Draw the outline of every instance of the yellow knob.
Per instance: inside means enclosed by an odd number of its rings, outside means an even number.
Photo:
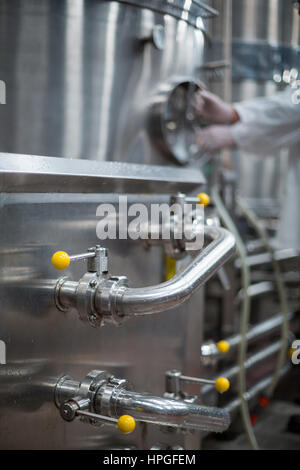
[[[127,434],[133,432],[136,426],[136,424],[135,420],[132,416],[128,415],[123,415],[118,419],[117,426],[120,432]]]
[[[297,350],[298,349],[290,347],[288,351],[288,354],[291,359],[293,355]]]
[[[176,275],[176,260],[173,259],[166,255],[166,279],[164,280],[168,281],[169,280]]]
[[[54,253],[51,260],[52,264],[56,269],[61,270],[65,269],[69,266],[70,262],[70,258],[68,254],[66,252],[62,251],[58,251]]]
[[[217,347],[218,351],[222,354],[224,354],[228,352],[230,348],[230,346],[228,342],[224,340],[222,340],[217,343]]]
[[[230,383],[228,379],[224,377],[219,377],[216,381],[215,383],[215,387],[218,392],[221,393],[226,392],[229,388],[230,387]]]
[[[210,201],[210,197],[205,193],[201,193],[197,195],[197,197],[199,200],[198,204],[201,204],[205,206],[209,205]]]

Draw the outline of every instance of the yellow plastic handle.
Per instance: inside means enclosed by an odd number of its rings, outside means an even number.
[[[298,349],[290,347],[288,350],[288,355],[291,359],[293,355],[297,350]]]
[[[65,269],[69,266],[70,262],[70,257],[67,252],[62,251],[58,251],[54,253],[51,259],[52,264],[57,270],[61,270]]]
[[[220,377],[216,380],[215,385],[216,390],[220,393],[223,393],[227,391],[230,387],[230,383],[228,379],[224,377]]]
[[[197,197],[199,200],[198,204],[201,204],[205,206],[209,205],[210,201],[210,198],[208,194],[204,193],[201,193],[197,195]]]
[[[127,434],[132,433],[135,429],[136,425],[136,421],[135,420],[132,416],[128,415],[123,415],[118,419],[117,424],[117,426],[120,432]]]
[[[230,347],[229,343],[227,341],[223,340],[222,340],[218,342],[216,346],[217,346],[218,351],[222,354],[226,354],[229,351]]]

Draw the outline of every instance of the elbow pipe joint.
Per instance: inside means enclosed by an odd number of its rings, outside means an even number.
[[[140,288],[129,288],[126,276],[112,276],[107,273],[101,274],[89,271],[77,282],[72,282],[65,278],[59,279],[55,288],[55,301],[57,308],[63,311],[70,307],[75,307],[81,319],[96,327],[109,323],[119,326],[127,317],[153,314],[175,308],[186,300],[220,269],[231,257],[235,251],[235,239],[230,232],[220,227],[210,226],[204,226],[204,239],[211,241],[195,255],[194,252],[191,262],[184,270],[177,274],[169,281],[156,285]]]

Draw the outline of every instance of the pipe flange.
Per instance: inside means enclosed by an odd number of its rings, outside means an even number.
[[[95,370],[91,370],[88,374],[83,380],[80,385],[79,391],[79,395],[84,398],[88,398],[90,401],[90,412],[97,412],[94,405],[96,395],[97,395],[98,391],[103,385],[107,384],[111,376],[112,375],[105,371]]]
[[[60,409],[62,402],[61,398],[60,400],[60,395],[61,387],[63,386],[64,382],[69,380],[73,380],[72,377],[71,377],[67,375],[64,375],[60,377],[56,384],[54,392],[54,401],[56,406]]]
[[[103,320],[103,324],[109,323],[118,326],[122,324],[125,318],[122,314],[117,308],[117,300],[122,294],[128,285],[128,280],[126,276],[111,276],[110,278],[105,280],[103,283],[99,284],[96,292],[95,303],[95,307],[97,311],[101,313]]]
[[[114,376],[110,376],[108,382],[100,389],[98,389],[98,392],[95,396],[95,406],[99,413],[112,417],[118,417],[116,407],[117,399],[120,393],[124,390],[131,390],[132,388],[130,383],[128,380],[115,378]]]
[[[54,290],[54,299],[57,309],[63,312],[67,312],[69,309],[69,307],[64,305],[60,302],[60,292],[61,288],[66,281],[70,279],[66,276],[64,277],[62,277],[57,280]]]
[[[99,312],[95,307],[95,296],[97,289],[102,282],[107,278],[103,277],[100,277],[95,273],[86,272],[83,277],[79,280],[78,285],[76,292],[76,304],[80,319],[84,322],[88,322],[91,326],[96,327],[102,326],[102,316]]]

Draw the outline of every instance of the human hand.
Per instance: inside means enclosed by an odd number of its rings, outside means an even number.
[[[231,134],[230,130],[230,126],[218,125],[213,125],[196,131],[196,138],[197,144],[199,148],[202,152],[211,152],[225,148],[229,148],[234,146],[235,142]]]
[[[226,103],[220,98],[216,95],[206,90],[202,90],[195,93],[194,111],[196,116],[206,122],[217,124],[225,124],[229,125],[234,123],[238,121],[239,117],[233,105]]]

